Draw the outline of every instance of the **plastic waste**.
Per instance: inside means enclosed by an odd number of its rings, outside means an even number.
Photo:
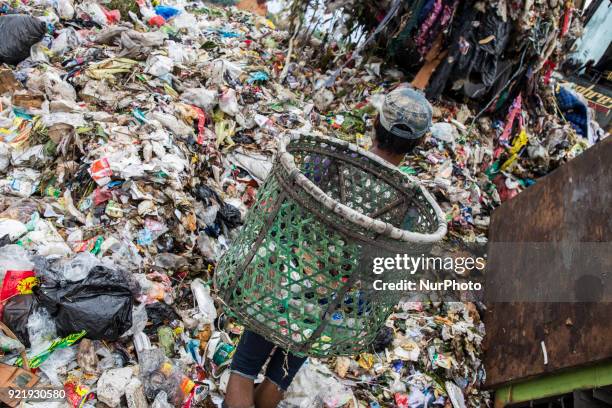
[[[30,344],[32,353],[38,353],[43,351],[53,340],[57,338],[57,330],[56,325],[47,310],[39,306],[34,297],[32,296],[35,308],[30,309],[29,316],[26,316],[26,328],[28,335],[28,343]]]
[[[157,331],[158,341],[166,356],[171,357],[174,355],[175,342],[175,338],[173,330],[169,327],[165,326],[161,326]]]
[[[46,24],[42,21],[34,17],[22,15],[5,15],[0,17],[0,37],[3,41],[0,45],[0,63],[17,64],[27,58],[30,54],[30,47],[42,39],[46,31]]]
[[[163,325],[168,325],[180,319],[180,316],[176,313],[172,307],[162,302],[157,302],[146,305],[146,311],[149,319],[150,325],[144,328],[144,332],[148,334],[155,332],[157,328]]]
[[[175,407],[179,407],[185,398],[191,391],[196,384],[186,376],[166,357],[161,349],[149,349],[142,352],[139,356],[139,362],[140,370],[139,375],[144,388],[145,395],[149,400],[154,401],[158,394],[162,392],[166,393],[168,402]]]
[[[202,318],[205,323],[213,323],[217,316],[217,312],[215,307],[214,302],[210,294],[210,287],[204,283],[201,279],[194,279],[191,284],[191,289],[192,291]]]
[[[172,19],[171,21],[174,27],[178,30],[187,30],[191,34],[197,34],[199,30],[198,23],[194,15],[183,11]]]
[[[8,354],[19,353],[25,350],[25,346],[18,340],[12,338],[0,332],[0,349],[4,354]]]
[[[164,24],[165,26],[166,21],[163,17],[159,15],[156,15],[151,17],[147,20],[147,24],[152,27],[162,27]]]
[[[218,406],[230,373],[212,365],[227,365],[242,326],[214,305],[214,289],[203,288],[193,277],[214,278],[216,264],[234,238],[247,210],[256,202],[257,192],[269,173],[280,132],[312,132],[341,138],[367,148],[372,145],[377,114],[388,91],[407,81],[404,73],[394,69],[391,60],[342,52],[345,45],[331,40],[332,52],[327,54],[319,37],[295,36],[291,52],[287,52],[292,33],[275,29],[271,21],[234,9],[181,2],[86,2],[75,2],[70,22],[70,0],[13,2],[0,8],[0,14],[35,15],[51,32],[27,50],[29,58],[16,67],[0,67],[0,248],[18,243],[39,281],[59,292],[86,282],[91,267],[81,265],[80,259],[127,271],[120,298],[133,297],[131,324],[116,323],[118,341],[96,341],[79,332],[65,342],[57,337],[56,318],[30,294],[8,292],[3,319],[29,349],[35,365],[43,361],[42,383],[62,381],[72,407],[92,407],[97,378],[105,372],[146,360],[146,352],[157,347],[172,368],[157,365],[159,383],[179,373],[199,383],[183,401],[174,400],[173,389],[150,387],[132,377],[133,395],[125,389],[128,408],[148,406],[152,403],[192,406],[207,404],[198,400],[205,394]],[[550,97],[541,94],[538,74],[526,89],[521,74],[509,90],[529,89],[538,104],[508,110],[511,100],[500,98],[473,122],[481,108],[464,99],[434,103],[433,128],[401,165],[401,171],[417,179],[437,197],[454,234],[452,240],[485,243],[492,209],[578,154],[606,135],[581,108],[579,118],[589,120],[588,137],[576,137],[571,120],[564,122],[553,105],[556,83],[546,85]],[[373,346],[375,353],[329,360],[352,387],[347,390],[325,369],[295,394],[286,395],[292,406],[349,406],[375,408],[390,406],[452,406],[485,407],[489,398],[480,388],[485,375],[479,353],[484,328],[473,305],[407,302],[398,307]],[[89,294],[98,311],[87,324],[99,328],[107,324],[97,298],[106,302],[114,290]],[[534,21],[547,24],[547,14],[557,19],[565,3],[557,2],[557,9],[532,7]],[[317,88],[333,70],[346,62],[345,55],[356,57],[331,80],[333,87]],[[76,359],[61,364],[73,352],[51,346],[55,340],[77,351]],[[155,5],[180,10],[175,16],[155,14]],[[471,44],[469,51],[500,45],[499,38],[484,44]],[[531,66],[538,60],[527,51],[524,68],[544,73]],[[463,92],[483,88],[449,80]],[[530,31],[508,11],[507,23]],[[551,31],[550,50],[563,50]],[[480,16],[497,16],[489,4]],[[76,321],[91,314],[88,310],[69,320]],[[283,17],[276,19],[282,26],[292,19]],[[446,69],[436,69],[433,83]],[[454,43],[452,38],[444,38],[443,47]],[[457,31],[442,30],[443,38]],[[314,64],[328,61],[326,69]],[[523,118],[523,125],[509,120]]]
[[[162,16],[165,20],[169,20],[170,18],[174,17],[180,13],[181,12],[179,9],[169,6],[156,6],[155,9],[155,13],[160,16]]]
[[[80,379],[75,376],[69,376],[64,385],[64,390],[66,393],[66,401],[74,408],[94,408],[93,400],[95,399],[95,395],[88,386],[82,383]]]
[[[103,9],[99,4],[92,2],[87,3],[79,4],[78,8],[84,12],[89,16],[90,16],[93,21],[102,26],[105,26],[109,24],[108,19]]]
[[[313,360],[308,360],[300,370],[287,391],[284,401],[292,406],[307,406],[311,407],[320,406],[338,408],[343,406],[353,399],[353,394],[351,390],[340,382],[327,367]]]
[[[77,352],[75,347],[69,347],[65,348],[59,348],[49,355],[37,368],[48,378],[50,384],[57,387],[61,387],[63,384],[61,377],[67,373],[67,367],[76,360]]]
[[[69,27],[70,28],[63,29],[59,34],[53,41],[50,51],[57,55],[63,55],[67,51],[74,48],[78,47],[81,42],[76,32],[73,28]]]
[[[58,0],[54,2],[56,11],[58,15],[61,19],[68,20],[72,19],[75,13],[75,9],[72,0]]]
[[[154,76],[159,77],[165,77],[172,72],[174,66],[174,62],[171,58],[159,55],[153,55],[148,58],[146,63],[145,72]]]
[[[3,142],[0,142],[0,172],[4,172],[8,167],[10,162],[10,148],[8,144]]]
[[[4,278],[8,270],[19,271],[29,271],[34,269],[34,263],[30,261],[30,257],[26,250],[21,245],[6,245],[0,248],[0,281],[4,282]]]
[[[229,88],[220,95],[219,100],[219,108],[224,112],[231,116],[236,116],[239,112],[239,108],[236,95],[236,90]]]
[[[31,316],[35,316],[35,313],[37,304],[35,298],[31,295],[17,295],[7,300],[2,311],[2,320],[13,332],[22,344],[24,344],[27,348],[31,346],[30,338],[28,330],[28,323]]]
[[[89,252],[82,252],[63,264],[60,274],[61,279],[71,282],[81,281],[87,277],[92,268],[100,264],[98,258]]]
[[[148,317],[145,303],[141,303],[141,304],[133,306],[132,317],[132,325],[129,330],[123,333],[121,337],[133,336],[137,334],[142,332],[145,328],[148,321]]]
[[[42,85],[44,86],[45,92],[52,99],[57,100],[76,101],[76,92],[73,86],[61,78],[60,73],[53,70],[47,70],[42,77]],[[46,122],[50,128],[51,127],[56,124],[69,124],[73,126],[83,126],[85,123],[81,113],[67,111],[69,112],[52,112],[52,114],[46,115]]]
[[[165,391],[160,391],[156,396],[151,406],[151,408],[173,408],[174,406],[168,402],[168,396]]]
[[[176,43],[173,41],[168,41],[168,57],[172,59],[175,64],[180,65],[188,65],[196,61],[197,57],[197,53],[192,48],[184,46],[180,43]],[[181,99],[183,99],[185,93],[181,94]]]
[[[453,125],[449,123],[440,122],[438,123],[434,123],[431,128],[432,136],[439,140],[443,141],[447,143],[452,143],[455,141],[455,137],[456,131]]]
[[[65,335],[85,330],[89,339],[115,340],[132,326],[132,308],[133,298],[128,286],[128,282],[121,271],[99,265],[92,268],[85,279],[73,282],[46,282],[35,288],[35,295],[40,304],[48,310],[56,323],[59,335]]]
[[[181,100],[191,105],[194,105],[202,109],[206,112],[211,112],[218,102],[218,96],[217,91],[204,88],[189,88],[184,91],[181,95]]]

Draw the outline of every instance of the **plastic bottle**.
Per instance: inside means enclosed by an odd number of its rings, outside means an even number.
[[[215,308],[213,299],[210,294],[210,287],[205,284],[201,279],[195,279],[191,284],[191,288],[203,321],[206,323],[213,323],[217,316],[216,308]]]

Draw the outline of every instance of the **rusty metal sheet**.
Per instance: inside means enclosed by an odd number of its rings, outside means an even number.
[[[520,303],[487,303],[488,310],[484,317],[487,333],[485,340],[485,365],[487,372],[487,385],[491,387],[567,368],[580,366],[612,358],[612,303]],[[612,239],[612,138],[608,138],[544,178],[515,198],[503,204],[493,214],[489,236],[490,243],[521,242],[551,242],[563,240],[582,242],[610,243]],[[612,262],[612,251],[606,253],[594,268],[577,268],[570,270],[562,266],[563,253],[545,252],[543,258],[527,264],[517,254],[505,253],[503,245],[492,244],[488,250],[489,264],[496,264],[495,268],[487,268],[485,292],[489,281],[496,281],[493,291],[500,290],[499,282],[505,283],[507,287],[528,289],[534,282],[571,283],[582,277],[601,276],[604,294],[608,294],[612,269],[605,270]],[[541,342],[545,344],[548,360],[545,365]]]

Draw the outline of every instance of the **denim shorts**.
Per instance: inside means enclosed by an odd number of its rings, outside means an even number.
[[[278,347],[263,337],[251,331],[245,330],[239,342],[231,363],[231,371],[244,377],[255,380],[269,357],[270,359],[265,374],[266,377],[284,391],[286,391],[297,373],[307,358],[308,357],[299,357]]]

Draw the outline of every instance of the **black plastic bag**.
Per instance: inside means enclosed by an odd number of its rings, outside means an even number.
[[[242,224],[241,215],[239,209],[232,205],[224,202],[215,191],[206,185],[200,184],[195,188],[194,192],[195,196],[208,206],[215,204],[219,205],[219,209],[214,223],[219,224],[223,223],[228,229],[233,229]],[[208,234],[212,236],[215,236],[213,232]]]
[[[81,281],[71,282],[45,282],[41,285],[34,288],[34,293],[39,303],[47,309],[55,321],[59,335],[63,336],[83,330],[87,331],[86,337],[95,340],[107,340],[114,341],[132,326],[132,310],[133,298],[128,286],[128,282],[121,272],[100,265],[91,269],[87,277]]]
[[[149,304],[145,306],[146,311],[148,319],[151,324],[145,327],[144,332],[150,335],[157,332],[157,328],[163,325],[167,325],[176,320],[180,320],[180,316],[176,313],[172,307],[162,302],[154,302],[156,303]]]
[[[46,24],[42,21],[34,17],[23,15],[7,15],[5,16],[0,16],[0,51],[0,63],[17,64],[30,56],[30,50],[31,46],[40,41],[43,37],[46,31]]]
[[[218,223],[222,222],[230,229],[236,228],[242,224],[240,210],[234,206],[230,204],[223,202],[217,213],[216,222]]]
[[[213,204],[217,204],[221,201],[217,193],[213,189],[203,184],[197,185],[194,190],[194,193],[198,199],[205,203],[208,207]]]
[[[27,325],[29,317],[38,306],[37,302],[33,295],[29,294],[22,295],[18,295],[8,299],[4,307],[2,317],[3,322],[10,328],[22,344],[29,348],[30,346],[29,336],[27,328]]]

